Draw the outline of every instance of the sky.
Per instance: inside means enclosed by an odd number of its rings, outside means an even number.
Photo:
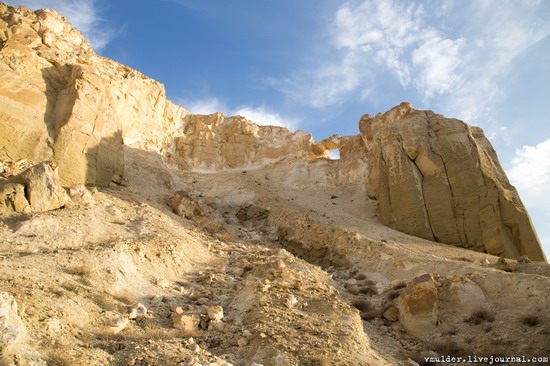
[[[427,109],[482,127],[498,153],[500,161],[529,211],[546,252],[550,256],[550,116],[550,14],[550,0],[427,0],[419,1],[381,0],[266,0],[262,1],[244,0],[9,0],[10,5],[24,5],[33,9],[48,7],[58,11],[83,32],[98,53],[134,68],[165,84],[168,98],[195,113],[209,113],[221,111],[228,115],[240,114],[257,123],[279,125],[311,132],[317,141],[334,134],[349,135],[358,134],[358,121],[363,114],[383,112],[404,101],[412,102],[415,109]]]

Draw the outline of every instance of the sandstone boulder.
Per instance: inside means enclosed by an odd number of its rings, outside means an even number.
[[[173,210],[176,214],[184,217],[188,219],[203,216],[202,210],[196,201],[185,192],[183,191],[178,191],[173,194],[169,199],[168,197],[167,203]]]
[[[49,162],[45,162],[36,165],[11,178],[4,182],[0,182],[0,213],[27,212],[42,212],[60,208],[65,205],[65,192],[59,181],[56,164]]]
[[[399,298],[399,321],[408,333],[414,336],[421,337],[428,335],[435,329],[437,322],[437,311],[438,293],[436,285],[431,275],[426,274],[413,279]]]
[[[403,103],[387,112],[376,116],[364,115],[360,122],[361,135],[367,148],[369,171],[366,187],[368,196],[379,200],[381,221],[386,225],[406,233],[427,239],[451,244],[510,258],[526,255],[534,261],[547,261],[529,217],[514,187],[509,183],[492,147],[480,128],[470,126],[456,119],[449,119],[429,111],[416,111],[407,103]]]

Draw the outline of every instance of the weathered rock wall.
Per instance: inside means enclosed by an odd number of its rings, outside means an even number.
[[[171,143],[174,133],[181,127],[187,111],[166,99],[163,85],[127,67],[96,55],[81,34],[56,12],[48,10],[33,12],[22,7],[14,8],[0,3],[0,123],[0,160],[12,160],[27,159],[33,163],[49,160],[55,161],[59,167],[59,174],[64,184],[81,183],[107,185],[113,180],[120,181],[124,166],[122,147],[123,142],[136,144],[161,152]]]
[[[456,119],[448,119],[429,111],[416,111],[410,104],[404,103],[387,112],[376,116],[365,115],[360,122],[360,130],[368,152],[369,172],[366,187],[368,195],[380,201],[380,217],[383,223],[393,228],[416,236],[512,258],[526,255],[533,260],[545,261],[545,257],[529,217],[514,187],[509,183],[492,147],[480,128],[472,127]]]
[[[291,156],[305,156],[313,154],[313,140],[311,135],[300,131],[292,133],[284,127],[270,126],[260,126],[253,123],[240,116],[226,117],[221,113],[215,113],[210,115],[188,115],[184,120],[184,127],[175,139],[172,149],[172,154],[183,161],[189,167],[197,169],[213,170],[259,167],[282,159]]]

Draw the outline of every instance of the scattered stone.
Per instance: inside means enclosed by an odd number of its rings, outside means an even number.
[[[171,286],[171,282],[166,279],[157,279],[156,283],[157,283],[158,286],[164,289],[169,288]]]
[[[391,307],[390,307],[383,313],[383,317],[388,320],[392,322],[395,322],[399,320],[399,310],[397,307],[393,306]]]
[[[143,304],[139,303],[138,303],[132,307],[129,314],[128,318],[131,320],[135,320],[140,319],[146,316],[147,312],[146,308]]]
[[[64,188],[70,198],[70,202],[74,204],[79,206],[90,207],[95,204],[95,200],[91,192],[83,185],[74,185]]]
[[[240,348],[241,346],[241,348],[246,346],[247,344],[248,346],[248,340],[246,338],[242,337],[238,339],[237,343]]]
[[[528,256],[524,255],[522,256],[520,256],[517,260],[518,262],[523,263],[533,263]]]
[[[285,304],[288,308],[292,308],[296,306],[298,303],[298,301],[294,295],[291,295],[286,299]]]
[[[124,330],[128,325],[130,321],[131,320],[127,317],[121,316],[114,318],[113,320],[109,326],[107,326],[107,331],[113,334],[117,334]]]
[[[210,322],[208,324],[208,330],[211,331],[223,331],[225,326],[224,322],[221,320],[210,320]]]
[[[208,308],[207,313],[208,311],[208,316],[211,321],[220,321],[223,319],[224,315],[223,309],[222,306],[216,305],[217,306],[212,306]]]
[[[171,316],[172,323],[175,328],[180,330],[184,336],[199,336],[199,326],[201,321],[201,317],[197,314],[184,315],[184,311],[181,307],[177,307]]]
[[[202,210],[196,201],[184,191],[178,191],[173,194],[167,201],[167,203],[173,210],[177,215],[185,217],[186,219],[190,219],[194,217],[198,217],[203,216]]]

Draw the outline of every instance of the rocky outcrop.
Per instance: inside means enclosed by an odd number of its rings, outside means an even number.
[[[405,291],[399,298],[399,320],[407,332],[414,336],[421,337],[430,334],[435,328],[437,324],[438,291],[434,280],[431,275],[425,274],[414,279],[407,287]]]
[[[369,196],[379,200],[381,221],[392,228],[420,237],[511,258],[527,255],[531,260],[546,261],[545,257],[528,215],[514,187],[509,183],[492,147],[480,128],[470,126],[456,119],[449,119],[429,111],[416,111],[407,103],[403,103],[389,111],[375,116],[365,115],[360,122],[361,134],[367,148],[369,171],[366,187]]]
[[[46,362],[39,353],[29,346],[30,340],[25,326],[19,314],[17,301],[9,294],[5,292],[0,292],[0,364],[5,365],[18,365],[41,366],[47,366]]]
[[[185,118],[183,128],[174,141],[171,155],[190,168],[209,170],[235,169],[259,167],[282,159],[289,156],[305,156],[313,154],[312,147],[313,140],[311,135],[299,131],[292,133],[284,127],[270,126],[260,126],[251,122],[240,116],[225,117],[221,112],[209,115],[190,115]]]
[[[10,213],[17,212],[21,213],[42,212],[59,208],[65,206],[65,191],[60,184],[55,163],[45,162],[31,167],[18,175],[10,178],[4,181],[0,181],[0,213]]]
[[[0,160],[12,160],[27,159],[34,164],[46,160],[55,161],[59,167],[59,174],[63,184],[81,184],[108,185],[111,181],[120,182],[124,171],[123,143],[134,144],[160,152],[171,143],[173,134],[182,124],[182,118],[188,114],[186,110],[173,104],[166,99],[163,85],[127,67],[96,55],[82,35],[61,16],[52,10],[31,11],[22,7],[14,8],[0,3],[0,122]]]

